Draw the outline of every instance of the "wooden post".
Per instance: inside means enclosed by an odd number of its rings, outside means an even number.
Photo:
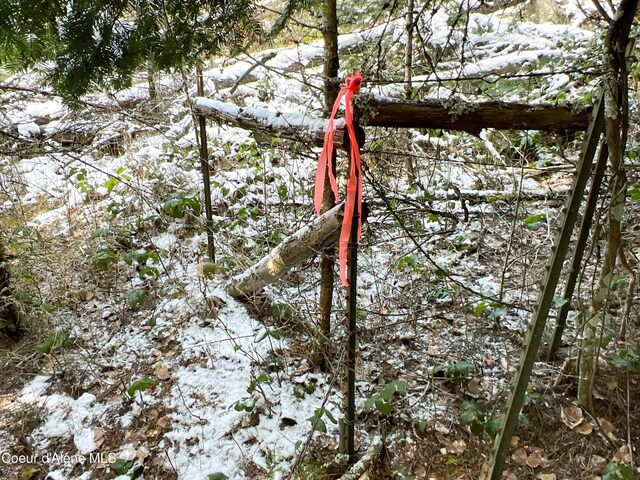
[[[355,439],[355,423],[356,411],[355,407],[356,357],[357,351],[356,347],[357,317],[357,273],[358,229],[359,221],[358,204],[359,193],[357,190],[354,199],[354,213],[351,224],[350,240],[348,246],[347,273],[349,285],[347,295],[347,311],[348,315],[346,368],[347,372],[346,414],[344,419],[346,450],[350,466],[356,462]],[[345,127],[342,123],[334,134],[334,143],[339,144],[349,153],[349,138]],[[354,125],[358,144],[360,148],[364,145],[364,130],[358,125]],[[351,159],[349,154],[349,166],[351,169]]]
[[[210,261],[215,263],[215,248],[213,234],[212,205],[211,200],[210,174],[206,128],[206,120],[204,115],[198,114],[199,127],[200,149],[200,158],[201,170],[203,177],[205,206],[207,241],[207,250]],[[203,97],[204,95],[203,76],[201,67],[198,65],[196,68],[198,96]]]

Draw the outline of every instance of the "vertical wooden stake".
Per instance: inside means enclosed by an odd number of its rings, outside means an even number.
[[[347,372],[347,410],[346,414],[347,440],[347,452],[349,459],[349,464],[353,464],[356,460],[355,447],[355,389],[356,347],[357,290],[357,260],[358,244],[357,239],[359,218],[357,201],[358,197],[358,191],[354,199],[354,213],[351,226],[351,233],[348,248],[348,259],[347,263],[349,284],[347,297],[348,315],[348,327],[347,332],[348,338],[346,364]]]
[[[213,232],[212,206],[211,201],[210,174],[206,128],[206,121],[204,115],[198,115],[199,126],[200,152],[200,158],[201,170],[203,178],[204,188],[205,210],[206,218],[207,248],[209,260],[215,263],[215,249]],[[199,64],[196,68],[197,82],[197,90],[198,96],[204,96],[203,76],[201,68]]]
[[[346,452],[349,458],[349,464],[354,464],[356,460],[355,437],[355,419],[356,415],[355,404],[356,359],[357,303],[357,266],[359,214],[357,205],[359,193],[357,190],[354,199],[354,212],[351,225],[350,240],[348,245],[347,276],[349,284],[347,295],[347,311],[348,315],[346,368],[347,372],[346,416],[344,421],[346,446]],[[349,160],[348,164],[351,169],[350,144],[350,140],[345,127],[335,129],[334,143],[341,145],[347,153]],[[365,137],[365,131],[355,123],[354,128],[359,149],[364,145]]]

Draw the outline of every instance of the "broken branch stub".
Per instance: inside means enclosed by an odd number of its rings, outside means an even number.
[[[342,224],[344,204],[341,203],[315,219],[311,224],[304,227],[286,239],[258,262],[247,270],[231,279],[227,287],[227,292],[232,296],[238,298],[247,297],[279,279],[289,270],[298,264],[324,249],[334,244],[338,241]]]

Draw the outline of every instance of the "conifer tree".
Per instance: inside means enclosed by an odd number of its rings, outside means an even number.
[[[91,90],[95,86],[108,86],[118,89],[130,85],[134,72],[150,63],[155,70],[173,70],[194,64],[205,55],[218,53],[224,47],[237,50],[243,47],[260,32],[252,0],[45,0],[0,0],[0,66],[14,70],[49,61],[48,78],[57,92],[72,100]]]

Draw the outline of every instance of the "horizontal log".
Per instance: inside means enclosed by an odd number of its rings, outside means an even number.
[[[193,102],[193,108],[195,113],[212,119],[220,123],[224,123],[256,132],[271,137],[278,137],[296,140],[304,143],[308,142],[316,146],[322,146],[324,139],[324,131],[326,120],[295,112],[281,113],[258,107],[243,107],[202,97],[196,97]]]
[[[405,128],[424,128],[457,130],[478,134],[484,128],[507,130],[579,131],[586,130],[590,119],[591,107],[576,108],[569,105],[559,106],[548,104],[531,105],[527,104],[500,102],[484,102],[474,103],[463,101],[448,102],[434,101],[414,101],[394,99],[386,97],[373,97],[365,99],[359,106],[359,111],[373,111],[369,118],[364,118],[363,124],[370,126]]]
[[[287,238],[257,263],[241,274],[231,279],[227,287],[227,292],[232,296],[237,298],[249,296],[282,277],[288,270],[322,250],[334,244],[338,241],[343,218],[343,204],[340,204],[318,217],[309,225],[301,229]]]
[[[400,100],[384,97],[372,97],[357,105],[358,112],[368,126],[404,128],[434,128],[464,131],[477,134],[484,128],[515,130],[573,131],[585,130],[589,121],[591,108],[574,109],[570,106],[556,106],[548,104],[534,105],[500,102],[487,102],[475,103],[459,101],[452,105],[434,101],[423,102]],[[195,113],[212,119],[220,123],[225,123],[250,130],[271,137],[287,138],[319,146],[323,144],[326,120],[296,112],[281,113],[258,107],[242,107],[198,96],[194,101],[193,106]],[[361,115],[363,110],[372,113],[369,117]]]

